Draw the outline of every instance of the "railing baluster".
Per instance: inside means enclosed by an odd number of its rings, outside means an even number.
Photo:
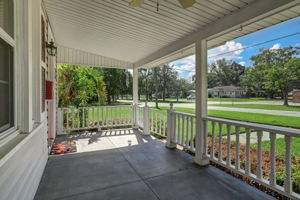
[[[250,133],[251,135],[250,131],[252,131],[248,128],[246,128],[246,158],[245,171],[246,175],[249,175],[250,173],[251,168],[250,165],[251,165],[250,160]]]
[[[257,143],[258,141],[257,146],[258,144],[257,149],[257,171],[256,175],[258,179],[261,179],[262,177],[262,138],[263,132],[261,131],[257,131]]]
[[[81,128],[84,128],[85,126],[85,109],[84,108],[80,108],[82,109],[82,124]]]
[[[77,127],[78,128],[80,128],[80,108],[77,108],[77,124],[78,122]]]
[[[194,152],[195,149],[194,144],[194,124],[195,126],[194,122],[194,118],[191,118],[191,148]]]
[[[227,150],[226,154],[227,152],[226,162],[227,166],[230,166],[231,164],[231,154],[230,156],[231,141],[230,133],[231,125],[229,124],[227,124]]]
[[[73,107],[72,109],[72,129],[76,128],[75,127],[75,111]]]
[[[187,116],[186,119],[186,131],[185,138],[186,136],[185,145],[188,149],[189,145],[188,143],[189,141],[189,123],[190,117]]]
[[[159,125],[158,134],[161,135],[161,115],[159,113],[158,118],[159,124],[158,122]]]
[[[276,166],[275,155],[275,146],[276,134],[274,133],[270,133],[270,169],[271,167],[270,171],[270,175],[269,175],[270,180],[270,184],[271,186],[275,186],[276,184],[276,169],[275,164]]]
[[[99,129],[100,127],[100,108],[98,105],[97,110],[97,125]]]
[[[92,107],[92,122],[91,126],[94,127],[95,127],[95,107]]]
[[[108,107],[105,107],[105,126],[108,126]]]
[[[69,129],[69,109],[66,109],[66,121],[67,129]]]
[[[181,115],[182,121],[182,125],[181,129],[182,127],[181,141],[181,145],[184,146],[184,134],[185,120],[185,116],[183,115]]]
[[[222,160],[222,123],[219,122],[219,142],[218,157],[218,161],[221,162]]]
[[[177,126],[177,143],[180,143],[180,115],[178,114],[176,114],[177,122],[178,123]]]
[[[128,108],[124,108],[124,116],[125,120],[124,118],[124,123],[127,125],[131,124],[131,114],[133,110],[131,110],[131,107],[126,107]],[[127,112],[127,116],[126,114]]]
[[[240,150],[239,139],[240,131],[240,127],[236,126],[236,145],[235,149],[236,147],[235,162],[235,169],[238,170],[240,169]]]
[[[211,142],[210,158],[213,159],[214,157],[214,151],[215,137],[215,122],[213,121],[211,122],[212,126],[212,129]]]
[[[207,139],[208,135],[207,128],[207,120],[204,120],[204,124],[203,122],[204,128],[203,126],[204,132],[204,139],[203,137],[204,143],[204,148],[203,146],[204,150],[203,152],[205,156],[209,155],[206,153],[208,152],[207,148],[208,150],[207,145]]]
[[[287,135],[285,135],[285,176],[284,185],[284,189],[286,193],[291,194],[292,192],[292,188],[291,171],[291,137]]]

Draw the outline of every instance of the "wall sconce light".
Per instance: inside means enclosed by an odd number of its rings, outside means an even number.
[[[50,56],[56,56],[57,52],[57,48],[54,44],[53,40],[51,40],[50,43],[46,43],[46,45],[47,51]]]

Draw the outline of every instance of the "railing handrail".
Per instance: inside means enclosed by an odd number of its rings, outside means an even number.
[[[195,116],[197,115],[188,113],[176,111],[174,109],[173,113],[182,115],[192,117],[197,117]]]
[[[89,108],[93,108],[104,107],[108,108],[113,107],[111,108],[120,107],[131,107],[132,105],[133,104],[130,104],[126,105],[120,105],[110,106],[112,105],[108,106],[87,106],[73,107],[58,107],[58,109],[74,109]]]
[[[255,123],[245,122],[234,120],[225,119],[221,118],[211,117],[205,117],[202,119],[222,123],[224,123],[236,126],[241,127],[258,130],[261,131],[271,132],[274,133],[279,134],[296,137],[300,137],[300,131],[293,129],[284,128],[276,126],[267,125]]]

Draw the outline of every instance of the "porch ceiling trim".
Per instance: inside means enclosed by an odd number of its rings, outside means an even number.
[[[58,64],[65,64],[76,65],[87,66],[102,67],[117,68],[128,69],[132,69],[133,67],[133,63],[128,62],[111,58],[99,55],[84,51],[72,48],[62,46],[58,46],[57,63]]]
[[[262,21],[272,16],[290,9],[295,9],[295,6],[299,8],[300,0],[258,0],[260,1],[255,1],[231,14],[226,16],[207,26],[181,39],[176,41],[171,44],[164,47],[152,54],[140,60],[134,64],[134,67],[143,68],[149,68],[172,61],[190,55],[194,53],[194,42],[205,39],[208,40],[212,40],[215,38],[224,36],[229,33],[235,32],[239,29],[241,25],[244,27],[249,27],[254,24]],[[275,24],[276,23],[268,23],[264,26],[260,25],[250,31],[250,30],[239,33],[237,37],[232,37],[231,39],[237,38],[250,33]],[[212,48],[229,40],[224,39],[220,39],[219,42],[208,44],[208,48]],[[281,22],[279,19],[277,23]],[[286,19],[281,21],[288,20]]]

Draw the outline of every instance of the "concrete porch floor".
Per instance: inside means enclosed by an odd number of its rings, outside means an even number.
[[[183,199],[187,200],[226,199],[260,199],[273,199],[273,198],[212,166],[202,167],[193,164],[193,157],[179,150],[172,150],[165,148],[165,144],[151,136],[143,136],[138,131],[128,130],[124,130],[104,131],[97,133],[76,134],[68,137],[73,138],[81,147],[80,153],[50,156],[37,192],[35,199],[47,200],[52,199],[75,199],[134,200],[148,200],[153,199],[170,200]]]

